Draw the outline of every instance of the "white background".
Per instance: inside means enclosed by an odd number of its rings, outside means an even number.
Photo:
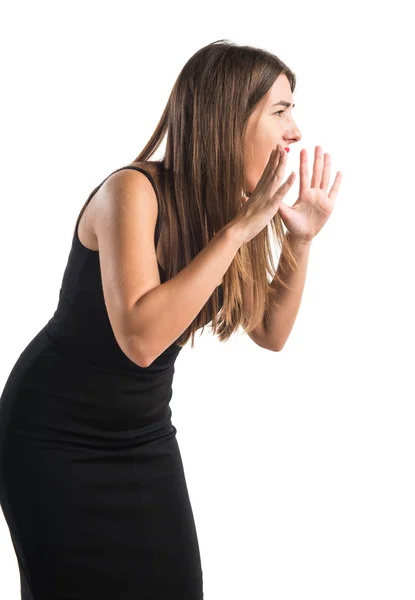
[[[242,331],[223,345],[206,329],[192,350],[188,344],[177,358],[171,405],[199,537],[206,600],[309,600],[415,599],[414,382],[413,378],[414,298],[414,169],[413,23],[408,14],[410,3],[253,2],[151,3],[101,2],[15,2],[2,11],[0,38],[2,62],[1,129],[1,354],[0,371],[1,389],[19,354],[54,313],[76,218],[89,193],[110,173],[130,161],[142,150],[157,124],[180,69],[200,47],[221,38],[266,49],[280,57],[298,76],[293,115],[304,138],[291,147],[286,172],[297,171],[297,179],[285,201],[294,204],[299,183],[299,153],[306,147],[311,161],[316,144],[332,155],[332,183],[339,169],[344,179],[331,218],[312,243],[304,295],[296,322],[283,351],[277,354],[260,348]],[[7,525],[0,511],[0,599],[20,599],[18,567]],[[152,158],[161,158],[164,144]]]

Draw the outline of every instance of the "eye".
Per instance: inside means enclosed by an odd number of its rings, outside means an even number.
[[[278,111],[272,114],[280,115],[286,112],[284,111],[286,110],[282,110]]]

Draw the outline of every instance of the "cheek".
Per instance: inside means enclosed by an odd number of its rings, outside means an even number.
[[[248,153],[246,156],[247,161],[246,163],[247,171],[250,187],[255,186],[262,174],[268,162],[271,151],[276,147],[280,140],[275,123],[267,121],[266,123],[260,123],[256,128],[255,133],[251,132],[251,135],[247,149]]]
[[[273,128],[269,123],[268,126],[261,129],[258,133],[256,147],[257,151],[261,154],[261,161],[265,156],[267,161],[271,152],[276,146],[280,139],[277,128],[274,126]]]

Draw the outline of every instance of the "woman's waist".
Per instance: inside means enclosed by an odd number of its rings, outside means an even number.
[[[43,328],[19,357],[10,377],[11,381],[4,389],[2,403],[9,408],[3,414],[12,417],[7,427],[4,417],[2,425],[28,436],[44,436],[67,433],[70,438],[85,435],[105,439],[129,437],[135,439],[145,432],[145,428],[164,424],[168,426],[171,412],[169,405],[172,395],[172,370],[153,372],[144,369],[140,372],[110,367],[80,357],[52,342]]]
[[[171,420],[171,409],[167,406],[163,414],[152,420],[131,421],[129,426],[115,428],[117,417],[112,421],[113,429],[106,429],[110,422],[101,424],[85,422],[79,419],[75,421],[70,418],[62,418],[51,420],[45,420],[40,414],[34,421],[25,419],[23,413],[13,415],[4,434],[1,449],[5,454],[13,455],[14,450],[23,451],[24,447],[29,451],[42,448],[46,449],[89,450],[118,451],[133,449],[146,443],[176,434],[176,430]]]

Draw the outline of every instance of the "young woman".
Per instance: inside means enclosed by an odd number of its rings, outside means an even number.
[[[282,201],[294,182],[294,172],[283,182],[288,147],[302,138],[292,116],[295,76],[286,65],[268,51],[218,40],[195,53],[180,72],[158,126],[145,148],[131,163],[114,171],[92,192],[78,217],[55,313],[19,356],[5,384],[0,403],[0,501],[18,560],[22,600],[152,600],[202,600],[203,582],[198,540],[170,406],[175,361],[183,345],[209,322],[222,342],[241,326],[263,349],[281,350],[294,322],[302,294],[310,243],[329,217],[341,182],[339,172],[329,194],[330,157],[317,146],[312,180],[309,186],[306,150],[300,153],[300,196],[291,208]],[[282,247],[278,271],[273,264],[268,224]],[[167,145],[163,161],[149,160],[167,134]]]

